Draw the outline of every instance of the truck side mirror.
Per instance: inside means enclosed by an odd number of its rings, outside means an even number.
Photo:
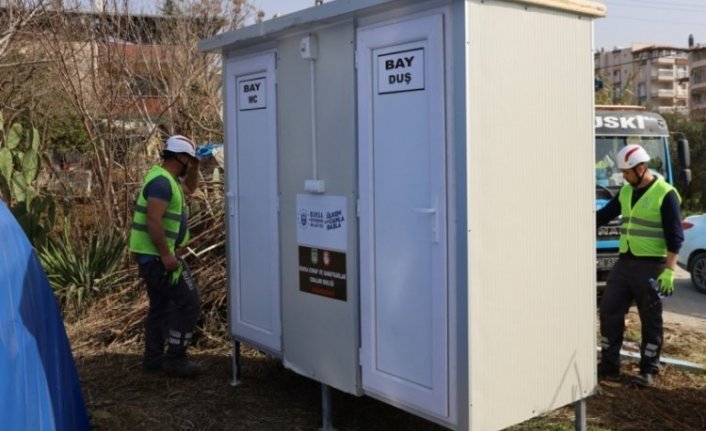
[[[676,136],[677,150],[679,159],[680,167],[683,169],[690,169],[690,152],[688,140],[686,138],[682,133],[678,133]]]
[[[690,167],[690,150],[688,141],[682,132],[676,134],[677,151],[680,165],[680,169],[678,177],[678,182],[684,185],[689,185],[692,179],[692,173]]]

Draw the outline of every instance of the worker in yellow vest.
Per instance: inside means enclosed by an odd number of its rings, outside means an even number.
[[[621,224],[619,246],[619,259],[611,271],[600,305],[601,361],[598,367],[598,377],[602,380],[620,380],[620,350],[623,340],[625,315],[634,299],[638,309],[642,328],[640,371],[631,381],[640,386],[652,386],[659,371],[659,361],[663,338],[662,297],[671,295],[674,288],[674,273],[677,263],[677,257],[684,238],[681,223],[679,194],[672,186],[651,172],[647,164],[650,160],[650,156],[641,145],[631,144],[624,147],[618,152],[617,161],[625,182],[617,195],[596,214],[596,222],[599,227],[621,215]]]
[[[189,237],[185,199],[185,195],[194,192],[198,185],[198,173],[199,161],[196,156],[194,144],[189,138],[175,134],[167,139],[162,164],[154,167],[147,173],[136,201],[132,227],[130,234],[129,247],[139,266],[139,273],[146,283],[149,302],[149,309],[145,324],[145,348],[142,367],[145,372],[164,371],[169,374],[181,376],[193,376],[200,372],[201,366],[187,358],[186,351],[191,342],[200,312],[200,301],[197,289],[184,261],[178,258],[177,249],[187,244]]]

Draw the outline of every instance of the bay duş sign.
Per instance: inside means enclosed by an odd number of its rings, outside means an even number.
[[[424,48],[416,49],[380,55],[377,57],[378,77],[378,94],[386,94],[420,90],[424,90],[425,86],[424,55]]]

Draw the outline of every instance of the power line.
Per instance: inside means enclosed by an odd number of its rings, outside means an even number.
[[[664,7],[658,7],[654,6],[652,7],[647,7],[644,9],[650,9],[656,11],[684,12],[688,12],[693,13],[702,14],[706,13],[706,8],[694,9],[686,8]],[[615,8],[629,8],[634,10],[635,6],[633,5],[629,5],[619,6],[619,5]]]
[[[645,59],[636,59],[638,60],[633,60],[621,63],[611,64],[607,64],[602,66],[600,65],[597,66],[598,69],[607,69],[615,67],[623,66],[628,65],[640,63],[642,63],[647,60]],[[660,57],[653,57],[655,58],[650,58],[651,61]],[[595,64],[593,68],[596,68]],[[605,53],[600,53],[603,54]]]
[[[606,2],[610,5],[627,4],[631,6],[635,6],[640,7],[648,6],[648,7],[652,6],[660,8],[671,8],[675,7],[692,8],[703,9],[703,3],[699,1],[700,2],[694,3],[679,3],[673,2],[655,1],[627,0],[618,0],[616,1]]]
[[[624,3],[621,1],[617,1],[612,3],[618,8],[644,9],[648,9],[658,11],[690,12],[701,13],[706,13],[706,9],[703,5],[699,6],[695,5],[685,5],[681,6],[674,4],[665,5],[663,4],[646,2],[632,3]],[[610,8],[609,13],[610,15]]]
[[[701,19],[706,13],[706,3],[702,0],[695,2],[674,0],[674,2],[657,0],[603,0],[608,6],[608,19],[603,23],[596,23],[596,35],[601,36],[601,29],[605,26],[606,30],[616,25],[632,29],[635,24],[629,23],[645,23],[654,29],[665,30],[671,25],[675,29],[669,29],[671,34],[682,30],[686,34],[695,32],[702,33],[706,24],[706,20]],[[687,21],[690,19],[696,19],[699,21]],[[686,37],[684,43],[676,45],[686,45]],[[603,40],[599,36],[597,41]],[[619,30],[613,28],[613,32]],[[655,35],[654,30],[650,34]],[[614,11],[619,13],[613,15]]]
[[[698,26],[706,26],[706,21],[696,22],[675,21],[669,20],[665,20],[642,18],[637,18],[629,16],[610,15],[610,18],[629,20],[659,23],[666,24],[680,24]]]

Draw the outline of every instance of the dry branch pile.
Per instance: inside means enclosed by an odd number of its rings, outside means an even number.
[[[182,257],[186,260],[197,283],[202,300],[202,315],[199,322],[196,342],[197,346],[208,347],[227,344],[227,313],[225,243],[225,232],[222,183],[217,182],[202,183],[201,189],[192,200],[189,224],[191,239],[187,248],[181,251]],[[143,283],[137,272],[137,265],[127,257],[123,267],[111,276],[118,281],[118,287],[114,292],[102,297],[79,314],[67,315],[66,319],[70,322],[70,335],[74,349],[89,348],[101,349],[121,345],[141,344],[144,318],[147,312],[148,304]]]

